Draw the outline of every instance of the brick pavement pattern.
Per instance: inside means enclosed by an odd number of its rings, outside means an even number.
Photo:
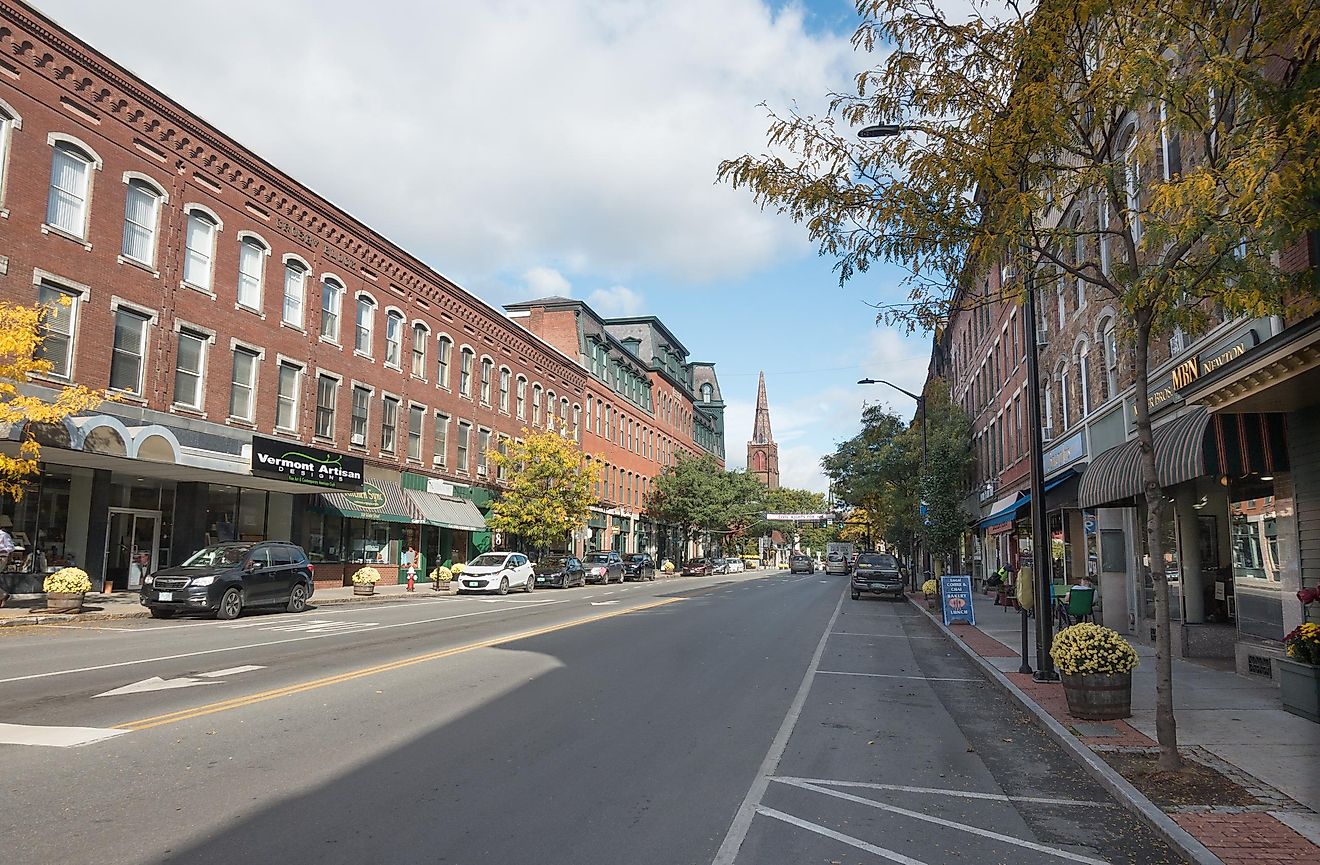
[[[1205,845],[1227,865],[1268,865],[1272,863],[1289,863],[1293,865],[1320,865],[1320,849],[1270,814],[1260,813],[1225,814],[1221,813],[1201,814],[1181,813],[1169,815],[1181,826]]]

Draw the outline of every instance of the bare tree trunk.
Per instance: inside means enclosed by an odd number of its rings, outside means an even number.
[[[1148,398],[1149,349],[1152,326],[1150,312],[1140,310],[1136,317],[1135,348],[1135,375],[1136,427],[1139,444],[1144,495],[1147,507],[1146,527],[1150,574],[1153,582],[1155,602],[1156,658],[1156,731],[1160,752],[1159,765],[1166,771],[1177,771],[1183,767],[1177,744],[1177,735],[1173,696],[1170,597],[1165,566],[1162,532],[1162,519],[1166,504],[1166,496],[1159,483],[1154,450]],[[1144,584],[1140,593],[1144,604]]]

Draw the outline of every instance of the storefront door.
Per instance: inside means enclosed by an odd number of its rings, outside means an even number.
[[[105,559],[104,591],[119,590],[136,590],[140,586],[142,577],[156,570],[161,516],[160,511],[135,510],[111,508],[109,512],[109,526]]]

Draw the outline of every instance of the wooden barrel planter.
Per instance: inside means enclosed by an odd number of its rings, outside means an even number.
[[[1070,716],[1086,720],[1116,720],[1131,717],[1131,673],[1118,674],[1065,674],[1061,676]]]
[[[76,613],[81,612],[85,597],[85,593],[80,592],[74,593],[68,593],[48,592],[46,596],[46,607],[48,612],[63,613]]]
[[[353,595],[374,595],[375,584],[370,583],[366,584],[353,584]]]

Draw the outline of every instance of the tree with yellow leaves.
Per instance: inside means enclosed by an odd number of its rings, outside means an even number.
[[[590,505],[596,500],[593,491],[600,474],[599,463],[588,459],[574,439],[554,430],[524,431],[523,441],[510,443],[504,451],[492,449],[486,456],[496,467],[504,470],[507,483],[493,507],[488,523],[492,530],[525,538],[539,550],[545,550],[566,541],[569,533],[586,526]]]
[[[8,429],[19,423],[27,423],[16,454],[0,451],[0,495],[18,500],[24,495],[27,480],[37,472],[41,446],[34,436],[34,426],[60,423],[67,417],[94,408],[105,399],[104,395],[80,385],[56,386],[52,398],[50,384],[43,382],[40,388],[32,385],[34,377],[48,374],[54,365],[41,355],[42,323],[48,315],[58,315],[60,311],[42,306],[26,306],[0,301],[0,428]]]
[[[861,0],[854,44],[880,60],[856,75],[856,93],[834,95],[825,114],[771,115],[770,154],[741,156],[721,163],[718,176],[803,224],[824,255],[835,257],[842,282],[884,260],[906,269],[907,298],[880,306],[880,319],[933,329],[946,320],[954,304],[990,304],[981,278],[994,270],[1012,274],[1003,291],[1018,296],[1061,281],[1121,310],[1127,327],[1119,336],[1131,349],[1136,431],[1141,448],[1150,568],[1156,599],[1156,724],[1163,768],[1180,767],[1173,711],[1169,598],[1159,526],[1167,498],[1156,474],[1148,390],[1152,338],[1209,327],[1222,316],[1263,315],[1280,309],[1286,297],[1315,300],[1315,284],[1281,270],[1279,252],[1320,226],[1320,0],[1048,0],[994,14],[978,2],[954,17],[928,0]]]

